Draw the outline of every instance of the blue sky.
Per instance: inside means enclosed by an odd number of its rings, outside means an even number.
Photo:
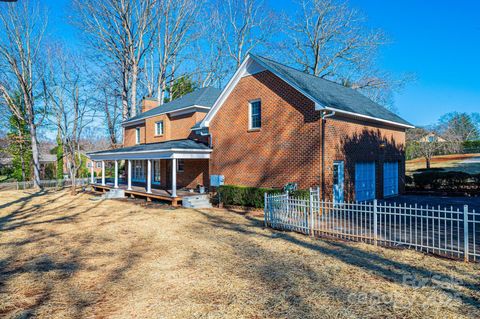
[[[476,78],[480,73],[480,1],[472,0],[437,0],[433,1],[413,0],[350,0],[350,4],[367,16],[369,26],[383,29],[393,42],[381,50],[379,58],[381,67],[395,74],[412,73],[416,74],[416,81],[411,83],[395,97],[395,105],[401,116],[416,125],[424,125],[433,123],[443,114],[451,111],[468,112],[480,112],[480,81]],[[50,10],[50,36],[60,37],[74,45],[79,44],[72,28],[68,23],[70,9],[68,0],[46,0],[46,4]],[[291,0],[276,1],[270,0],[272,6],[287,13],[292,12],[294,7]]]

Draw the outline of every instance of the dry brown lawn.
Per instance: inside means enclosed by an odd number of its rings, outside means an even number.
[[[386,249],[363,244],[311,239],[304,235],[263,229],[261,218],[242,215],[225,210],[206,210],[174,209],[158,204],[147,205],[140,201],[101,201],[86,193],[72,197],[66,192],[12,192],[0,192],[0,317],[15,318],[132,318],[400,318],[479,318],[480,265],[442,259],[411,251]]]
[[[480,158],[480,154],[451,154],[449,155],[444,155],[434,156],[431,161],[431,168],[442,168],[446,171],[459,171],[468,173],[473,174],[480,174],[480,163],[476,162],[465,162],[471,159]],[[417,158],[410,160],[406,161],[406,170],[407,174],[412,175],[417,169],[426,169],[426,163],[424,158]]]

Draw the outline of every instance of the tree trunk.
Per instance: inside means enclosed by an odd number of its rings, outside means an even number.
[[[138,65],[134,63],[132,67],[132,75],[131,94],[130,117],[132,117],[136,116],[136,100],[137,90],[138,70]]]
[[[430,169],[431,167],[431,159],[430,158],[426,158],[426,169]]]
[[[122,99],[122,120],[124,121],[128,119],[129,118],[129,114],[128,95],[128,77],[127,72],[129,72],[125,69],[123,70],[122,91],[121,97]]]
[[[41,189],[40,178],[40,170],[39,153],[37,137],[36,132],[36,128],[35,124],[30,121],[29,126],[30,127],[31,143],[32,152],[33,166],[34,179],[33,180],[34,184],[34,188],[39,189]]]

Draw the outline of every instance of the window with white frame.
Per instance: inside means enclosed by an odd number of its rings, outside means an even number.
[[[160,184],[161,180],[160,160],[154,160],[153,163],[153,183],[158,184]]]
[[[249,104],[249,129],[260,129],[261,127],[261,103],[260,99],[255,101],[251,101]]]
[[[102,167],[102,163],[100,162],[96,162],[96,168],[101,168]]]
[[[91,168],[92,166],[92,162],[88,162],[87,165],[88,168]]]
[[[135,133],[135,138],[136,144],[140,144],[140,128],[136,128]]]
[[[177,164],[177,172],[184,172],[184,159],[178,159]]]
[[[163,135],[164,133],[164,123],[163,121],[159,121],[155,123],[155,135]]]
[[[142,182],[146,180],[146,174],[145,176],[146,170],[146,161],[142,160],[133,160],[132,162],[133,166],[132,175],[132,181],[138,182]]]

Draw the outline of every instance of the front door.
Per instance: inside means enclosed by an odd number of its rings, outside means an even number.
[[[335,161],[333,167],[333,199],[335,203],[340,203],[344,201],[344,162],[342,161]]]

